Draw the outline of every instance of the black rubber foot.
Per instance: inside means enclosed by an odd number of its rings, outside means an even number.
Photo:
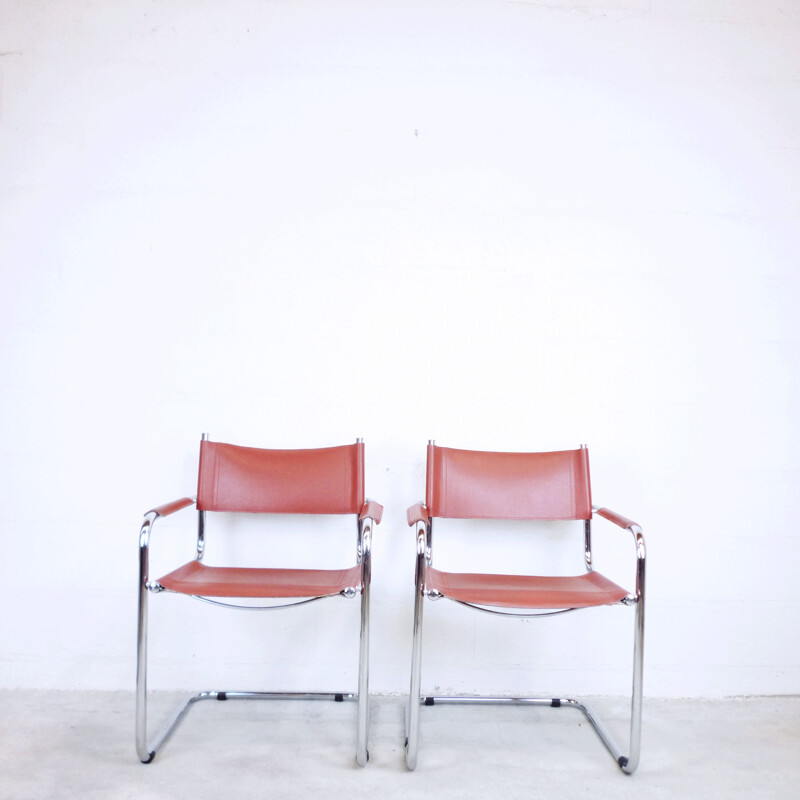
[[[149,757],[145,760],[141,760],[142,765],[143,764],[148,764],[152,762],[155,756],[155,751],[154,751],[149,754]]]
[[[334,701],[337,702],[343,702],[344,698],[343,694],[339,693],[338,693],[334,695]]]
[[[433,706],[435,701],[434,702],[434,697],[428,696],[429,697],[425,697],[424,705],[427,706]]]
[[[228,700],[226,692],[218,692],[217,694],[217,698],[215,698],[219,701],[224,701]]]
[[[618,763],[620,767],[624,769],[627,766],[628,762],[628,758],[623,756],[618,759]]]
[[[404,746],[407,750],[408,744],[408,737],[406,737],[405,740]]]
[[[561,707],[561,700],[559,699],[554,698],[551,702],[551,707],[557,708]]]

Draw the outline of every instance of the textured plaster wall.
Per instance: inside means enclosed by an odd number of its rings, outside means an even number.
[[[403,509],[423,496],[425,443],[512,451],[590,446],[595,500],[638,520],[646,532],[650,557],[646,693],[669,696],[800,692],[800,602],[794,577],[800,546],[794,521],[798,481],[798,301],[800,297],[800,8],[777,0],[474,2],[90,2],[5,1],[0,8],[0,507],[3,513],[0,567],[0,685],[123,689],[133,687],[137,530],[145,509],[195,490],[198,436],[264,447],[307,447],[367,440],[367,493],[387,506],[374,545],[372,689],[405,692],[410,656],[414,543]],[[281,616],[226,615],[177,597],[153,599],[153,686],[354,687],[356,606],[343,600]],[[447,689],[625,692],[631,612],[612,608],[547,623],[499,622],[441,604],[429,607],[425,681]],[[209,558],[244,558],[245,545],[297,564],[333,546],[335,531],[310,551],[298,543],[305,521],[286,520],[282,543],[265,548],[251,520],[238,523],[236,545],[220,536],[212,525]],[[156,528],[154,573],[192,556],[194,516],[187,511]],[[610,526],[597,525],[596,565],[629,584],[633,545]],[[558,537],[507,526],[506,567],[542,564],[537,547]],[[564,530],[569,550],[551,558],[559,569],[581,550],[572,530]],[[467,534],[477,548],[499,539],[478,527]],[[341,539],[346,563],[355,542],[350,526]]]

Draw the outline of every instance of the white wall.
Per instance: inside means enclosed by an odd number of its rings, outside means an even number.
[[[800,547],[794,521],[798,480],[798,257],[800,253],[800,8],[773,0],[474,2],[94,2],[5,1],[0,9],[1,459],[0,686],[131,689],[134,675],[136,538],[143,511],[194,490],[199,433],[219,440],[270,447],[322,446],[366,438],[368,494],[387,506],[375,543],[372,684],[376,692],[405,692],[408,677],[414,544],[403,509],[423,495],[425,442],[489,449],[555,449],[590,444],[595,499],[642,522],[650,560],[646,692],[665,696],[800,692],[800,602],[794,578]],[[153,686],[211,686],[216,680],[252,688],[349,682],[354,672],[356,609],[344,601],[278,618],[225,615],[179,598],[160,597],[153,605]],[[430,607],[426,681],[446,688],[626,691],[613,672],[629,657],[629,612],[617,608],[551,623],[498,622],[440,604]],[[184,512],[155,531],[156,561],[165,568],[192,554],[192,513]],[[597,526],[597,564],[625,581],[632,546],[610,527]],[[510,530],[512,563],[528,558],[528,538]],[[282,647],[305,643],[299,665],[268,645],[273,633]],[[309,630],[343,655],[307,649]],[[579,647],[588,647],[598,668],[586,668]],[[526,634],[503,655],[508,633]]]

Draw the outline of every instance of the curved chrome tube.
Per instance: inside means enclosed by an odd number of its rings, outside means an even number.
[[[216,700],[221,701],[236,700],[323,700],[340,702],[357,700],[357,695],[352,693],[338,693],[266,692],[238,691],[224,691],[206,690],[187,697],[174,709],[150,744],[148,748],[141,752],[136,748],[141,761],[146,764],[151,762],[156,754],[171,736],[193,705],[197,702],[207,700]]]
[[[633,774],[638,766],[640,758],[642,706],[643,702],[643,672],[646,574],[646,546],[642,529],[638,524],[617,516],[609,520],[630,531],[634,540],[636,559],[635,592],[633,596],[626,597],[622,602],[627,605],[635,604],[634,631],[634,643],[630,724],[629,753],[627,757],[620,755],[617,760],[622,770],[627,774]],[[602,511],[594,505],[593,511]]]
[[[369,625],[371,570],[371,553],[373,520],[367,517],[359,522],[359,539],[360,561],[362,570],[360,637],[359,662],[358,706],[357,746],[356,759],[359,766],[365,766],[369,758],[368,743],[369,721]]]
[[[425,549],[424,554],[427,566],[432,566],[432,539],[433,519],[429,518],[426,528],[425,535]]]
[[[533,613],[525,613],[505,612],[459,600],[438,593],[435,598],[431,593],[431,599],[437,599],[443,597],[455,603],[481,612],[498,616],[525,619],[561,615],[578,610],[577,608],[566,608],[553,611],[545,611]]]
[[[139,577],[138,600],[137,643],[136,700],[136,745],[137,755],[142,762],[149,764],[156,752],[148,750],[146,733],[147,729],[146,698],[147,645],[148,593],[147,586],[149,579],[149,540],[152,526],[158,515],[151,511],[145,517],[139,535]]]
[[[409,699],[406,721],[406,763],[409,770],[415,770],[417,762],[421,676],[422,624],[426,564],[429,563],[430,522],[427,526],[420,522],[417,526],[417,549],[415,579],[415,598],[413,632],[412,658]]]
[[[587,572],[591,572],[593,568],[592,549],[592,541],[591,518],[584,521],[584,552],[585,564]]]
[[[590,707],[581,701],[571,698],[500,696],[427,696],[421,699],[421,705],[520,705],[559,708],[572,708],[583,713],[616,762],[626,771],[628,760],[623,756],[620,748],[606,727]]]
[[[198,510],[198,525],[196,549],[196,557],[198,561],[202,561],[205,551],[205,510]]]
[[[642,529],[635,524],[629,527],[635,541],[637,565],[636,570],[636,585],[635,589],[636,603],[634,627],[634,662],[632,680],[631,719],[629,756],[620,763],[622,770],[631,775],[638,767],[640,756],[642,705],[643,695],[643,667],[644,645],[646,562],[646,549]]]
[[[248,611],[267,611],[284,609],[304,605],[328,598],[338,596],[352,597],[355,596],[355,590],[343,590],[343,591],[312,597],[289,603],[269,605],[257,605],[253,606],[234,603],[229,603],[213,599],[209,597],[198,595],[187,595],[195,599],[213,605],[233,609]]]
[[[635,594],[624,599],[621,603],[635,606],[634,648],[629,749],[626,757],[603,723],[585,703],[571,698],[546,698],[443,696],[421,697],[421,659],[423,602],[425,598],[425,567],[430,561],[430,527],[420,522],[417,527],[417,553],[415,583],[415,600],[411,682],[406,720],[406,762],[409,770],[415,769],[417,762],[420,705],[449,704],[515,704],[575,708],[584,714],[601,740],[623,772],[630,775],[638,768],[640,756],[642,707],[646,556],[644,537],[641,528],[633,522],[626,526],[634,536],[637,562]],[[463,605],[495,615],[517,617],[546,616],[565,613],[578,609],[567,609],[536,614],[519,614],[497,611],[461,601],[453,600]],[[588,520],[585,529],[585,558],[587,570],[592,570],[591,529]]]

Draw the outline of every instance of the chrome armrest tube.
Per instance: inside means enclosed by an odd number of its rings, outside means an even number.
[[[424,588],[424,571],[426,566],[430,566],[432,561],[431,544],[431,526],[429,521],[427,525],[421,521],[416,525],[416,560],[415,579],[418,589]]]
[[[641,527],[635,523],[627,527],[635,538],[637,565],[636,576],[636,608],[635,612],[633,686],[631,709],[630,755],[620,766],[628,774],[632,774],[636,769],[640,759],[641,725],[643,694],[643,666],[644,644],[645,603],[646,553],[644,537]]]
[[[373,527],[381,522],[383,510],[383,506],[376,502],[368,499],[364,504],[360,513],[357,518],[357,563],[361,564],[363,560],[371,551],[371,540]]]
[[[155,521],[162,516],[166,516],[190,505],[189,497],[146,512],[138,537],[139,565],[138,592],[137,651],[136,686],[136,715],[135,734],[137,755],[142,762],[148,763],[152,760],[159,745],[158,737],[149,747],[147,739],[147,645],[148,623],[148,591],[159,591],[161,587],[149,581],[149,551],[151,534]]]
[[[636,558],[635,594],[631,601],[635,606],[634,637],[634,662],[633,666],[629,756],[618,759],[621,769],[629,775],[636,770],[640,759],[641,725],[643,693],[643,671],[646,575],[646,547],[642,528],[636,523],[606,508],[593,507],[595,513],[622,528],[630,531],[634,539]]]
[[[149,544],[152,525],[159,515],[152,510],[146,514],[140,530],[138,543],[139,553],[138,622],[136,688],[136,747],[138,759],[147,764],[155,754],[147,748],[146,678],[147,654],[147,613],[149,570]]]
[[[419,731],[419,716],[421,680],[422,623],[426,565],[430,563],[431,526],[429,518],[427,523],[422,520],[416,521],[416,538],[415,597],[412,650],[412,660],[408,708],[406,714],[406,763],[409,770],[416,769],[417,760]]]
[[[363,517],[358,520],[357,562],[358,564],[362,565],[362,576],[366,568],[369,569],[369,563],[371,559],[372,536],[374,521],[371,517]]]
[[[645,581],[646,551],[645,541],[642,529],[638,524],[604,507],[593,506],[593,512],[616,525],[631,532],[634,539],[637,563],[636,570],[635,596],[637,600],[644,595]]]
[[[639,525],[635,524],[629,527],[634,538],[636,551],[637,564],[636,575],[636,595],[638,599],[644,595],[645,585],[646,549],[645,542],[642,529]]]

